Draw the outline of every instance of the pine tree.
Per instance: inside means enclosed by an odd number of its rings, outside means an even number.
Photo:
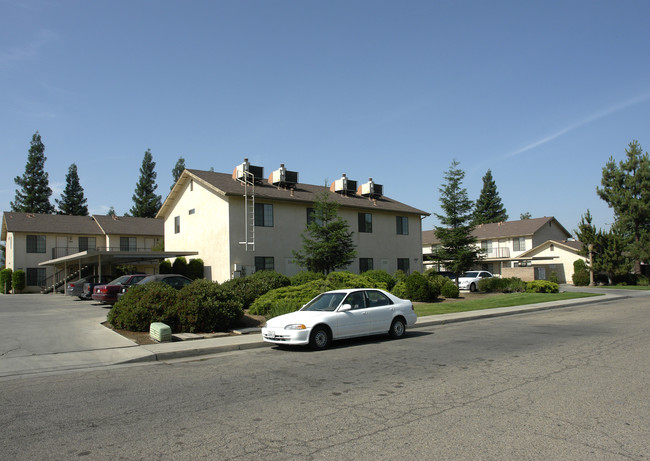
[[[107,216],[115,217],[116,216],[116,212],[113,206],[112,205],[107,213]]]
[[[185,159],[181,156],[176,163],[172,171],[173,181],[172,186],[171,184],[170,189],[172,189],[178,180],[185,169]]]
[[[151,218],[155,217],[162,204],[160,195],[154,194],[158,186],[154,183],[158,174],[154,171],[156,163],[153,160],[153,158],[149,148],[145,153],[140,171],[141,175],[137,184],[134,195],[132,197],[134,205],[130,210],[133,217],[147,217]]]
[[[59,209],[59,214],[79,216],[88,216],[87,200],[84,196],[84,190],[80,184],[76,163],[70,165],[66,179],[66,186],[61,196],[61,200],[55,199],[56,202]]]
[[[306,231],[302,235],[303,245],[301,251],[293,251],[293,255],[297,264],[311,271],[327,274],[334,270],[347,267],[354,260],[356,253],[348,223],[338,215],[338,203],[328,200],[328,192],[323,192],[314,203],[313,213],[307,224]]]
[[[483,178],[483,187],[475,206],[473,221],[475,225],[482,224],[503,222],[508,220],[508,216],[503,205],[490,169],[489,168]]]
[[[48,173],[44,171],[44,164],[46,160],[44,153],[45,148],[38,130],[32,138],[24,173],[22,177],[17,177],[13,180],[22,190],[16,190],[15,200],[9,204],[13,212],[40,213],[47,214],[54,213],[55,209],[49,200],[53,190],[49,187]]]
[[[442,225],[434,227],[434,233],[441,243],[440,247],[433,250],[432,258],[443,263],[445,267],[455,273],[457,282],[460,274],[472,268],[481,258],[481,251],[476,245],[477,240],[472,234],[474,227],[472,223],[473,213],[473,203],[468,197],[466,189],[462,187],[462,181],[466,173],[459,168],[459,162],[454,160],[445,175],[446,184],[439,188],[441,207],[445,215],[435,214]]]
[[[603,187],[597,189],[598,195],[614,210],[616,223],[632,236],[632,241],[628,246],[627,250],[635,261],[633,271],[637,274],[641,273],[641,261],[650,259],[650,158],[647,152],[644,154],[637,140],[631,142],[626,150],[627,159],[617,164],[612,156],[603,169],[601,183]]]
[[[531,219],[532,216],[530,212],[525,212],[520,214],[520,220],[524,220]]]

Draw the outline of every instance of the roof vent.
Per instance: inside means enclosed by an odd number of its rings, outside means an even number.
[[[269,183],[270,183],[279,187],[286,187],[293,188],[298,182],[298,172],[286,170],[284,164],[281,164],[279,169],[272,172],[269,178]]]
[[[357,185],[357,181],[353,180],[347,178],[346,174],[342,174],[342,177],[339,179],[334,181],[331,186],[329,190],[340,193],[344,195],[352,194],[356,194]]]
[[[377,184],[370,178],[368,182],[361,185],[359,191],[360,195],[367,197],[374,198],[381,197],[383,194],[383,185]]]
[[[235,167],[233,174],[233,178],[241,181],[245,180],[246,173],[249,173],[253,175],[255,181],[259,181],[263,180],[264,176],[263,171],[263,167],[251,165],[248,160],[248,158],[245,158],[243,163]]]

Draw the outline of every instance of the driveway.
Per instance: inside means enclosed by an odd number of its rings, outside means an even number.
[[[57,368],[62,365],[74,367],[75,363],[80,361],[87,362],[94,355],[101,352],[103,364],[121,360],[125,350],[138,350],[135,343],[104,327],[101,323],[105,321],[108,310],[90,301],[81,301],[77,298],[60,295],[23,294],[19,295],[0,295],[0,376],[6,376],[20,370]]]

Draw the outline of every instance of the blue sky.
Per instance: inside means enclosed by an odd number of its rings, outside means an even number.
[[[310,1],[108,1],[0,0],[0,205],[7,211],[15,195],[14,177],[23,174],[31,137],[38,129],[46,146],[47,168],[54,198],[60,198],[69,164],[76,163],[91,213],[104,215],[112,205],[120,215],[129,211],[144,152],[150,148],[156,163],[158,190],[164,200],[172,184],[171,170],[181,155],[189,168],[229,172],[246,157],[269,173],[282,163],[299,173],[300,183],[327,184],[345,174],[361,183],[372,177],[390,197],[431,213],[440,213],[438,189],[453,158],[466,173],[464,184],[471,199],[477,199],[485,172],[490,169],[511,220],[528,211],[533,217],[554,216],[571,232],[589,208],[598,227],[610,227],[613,213],[596,195],[603,167],[611,155],[621,161],[629,142],[636,139],[650,151],[649,1]],[[424,220],[423,229],[430,230],[438,221],[433,216]]]

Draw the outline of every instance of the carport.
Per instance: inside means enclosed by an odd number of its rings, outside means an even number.
[[[55,269],[55,276],[59,273],[56,269],[62,269],[63,278],[65,278],[69,267],[77,266],[80,275],[83,267],[87,265],[97,265],[98,271],[97,275],[102,276],[102,264],[107,264],[113,266],[122,264],[139,265],[151,265],[155,268],[162,260],[172,258],[194,256],[198,255],[198,251],[154,251],[150,250],[138,251],[119,251],[106,249],[96,250],[88,250],[46,261],[39,263],[40,266],[53,266]],[[54,280],[54,287],[62,280]]]

